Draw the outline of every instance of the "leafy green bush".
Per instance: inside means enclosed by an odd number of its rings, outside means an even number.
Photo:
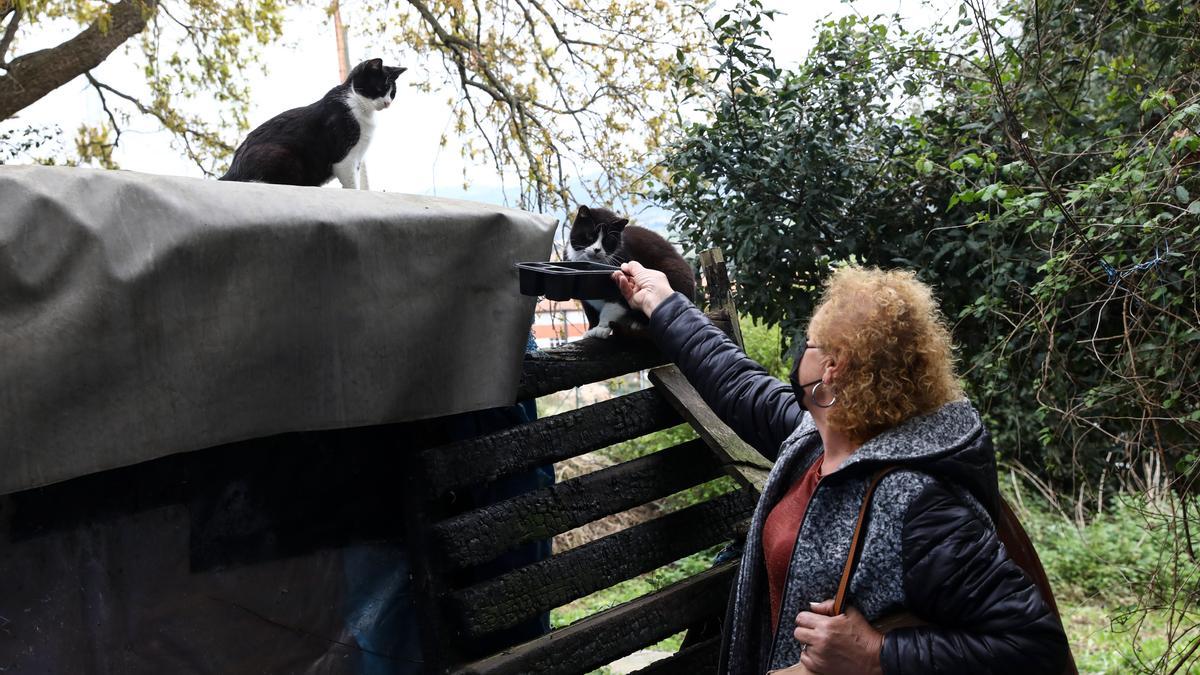
[[[1200,245],[1200,8],[1185,0],[1111,5],[1067,0],[1004,4],[995,18],[974,1],[960,5],[960,15],[929,31],[909,31],[896,19],[850,16],[822,24],[816,45],[799,67],[779,68],[764,45],[770,13],[751,0],[713,24],[713,69],[679,68],[683,87],[707,93],[691,100],[707,117],[688,127],[664,159],[655,198],[674,213],[672,227],[691,249],[722,246],[732,259],[740,309],[791,336],[811,314],[815,291],[833,266],[849,261],[912,269],[936,287],[959,344],[969,393],[986,415],[1001,451],[1047,473],[1062,484],[1116,479],[1114,460],[1134,465],[1151,449],[1184,474],[1196,464],[1200,425],[1200,375],[1196,373],[1200,326],[1196,272]]]

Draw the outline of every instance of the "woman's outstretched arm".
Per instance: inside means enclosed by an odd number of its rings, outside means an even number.
[[[751,359],[684,296],[673,291],[663,274],[633,262],[622,265],[622,272],[613,275],[629,305],[650,317],[650,331],[658,347],[675,363],[712,409],[744,440],[770,459],[775,459],[781,443],[799,426],[803,411],[797,404],[790,386],[772,376],[759,364]]]

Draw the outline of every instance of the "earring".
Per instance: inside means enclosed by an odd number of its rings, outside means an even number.
[[[823,384],[823,381],[818,381],[814,386],[810,394],[814,404],[822,408],[828,408],[834,405],[837,400],[836,393],[828,403],[824,404],[817,401],[817,392]]]

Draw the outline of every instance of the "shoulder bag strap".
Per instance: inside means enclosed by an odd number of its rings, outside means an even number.
[[[892,465],[879,469],[872,477],[864,495],[851,541],[849,551],[834,600],[833,609],[834,615],[843,614],[847,592],[865,536],[865,526],[866,516],[875,490],[880,481],[887,475],[900,467]]]

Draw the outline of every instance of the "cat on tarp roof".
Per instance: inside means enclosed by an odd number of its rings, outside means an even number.
[[[396,79],[407,68],[384,66],[381,59],[375,58],[361,62],[351,70],[345,81],[327,92],[321,99],[309,105],[280,113],[253,130],[236,150],[229,169],[219,180],[310,186],[321,186],[336,176],[344,188],[357,189],[358,168],[372,137],[375,124],[374,113],[390,107],[396,96]]]
[[[669,241],[646,227],[630,226],[628,218],[621,217],[609,209],[580,205],[572,225],[566,256],[569,261],[587,261],[613,265],[636,261],[648,268],[661,271],[668,277],[671,287],[694,301],[696,287],[695,274],[692,268]],[[631,309],[622,298],[617,301],[581,301],[590,326],[585,337],[608,338],[615,334],[637,336],[645,332],[647,318]]]

